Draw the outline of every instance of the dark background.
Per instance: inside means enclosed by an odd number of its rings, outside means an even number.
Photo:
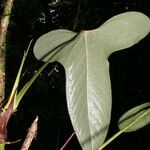
[[[49,31],[61,28],[77,31],[96,28],[113,16],[126,11],[139,11],[144,13],[149,16],[150,6],[147,0],[68,0],[15,0],[7,37],[7,62],[6,93],[6,97],[8,97],[10,92],[24,51],[27,47],[29,42],[33,37],[34,43],[39,36]],[[48,66],[32,86],[24,97],[16,113],[12,117],[8,126],[8,140],[13,141],[18,139],[22,139],[22,141],[15,144],[7,145],[5,150],[20,150],[22,142],[25,137],[29,127],[34,118],[38,115],[39,117],[38,132],[36,138],[31,145],[30,150],[59,150],[66,140],[73,132],[66,106],[65,87],[65,69],[58,63],[58,68],[59,72],[54,72],[49,78],[48,72],[53,68],[56,62]],[[150,73],[149,69],[150,61],[150,53],[149,48],[150,36],[148,36],[139,43],[131,48],[113,53],[109,58],[110,66],[110,72],[112,87],[112,115],[110,127],[108,134],[107,139],[118,131],[117,122],[120,116],[125,112],[133,107],[148,101],[150,100],[150,95],[149,91],[150,87]],[[135,132],[123,134],[104,149],[109,150],[123,149],[134,150],[150,150],[150,128],[147,126]],[[28,58],[26,62],[21,81],[20,87],[30,79],[34,73],[43,63],[36,60],[31,49]],[[74,137],[66,148],[66,150],[81,150],[81,149],[76,138]],[[1,1],[0,13],[2,13],[4,3]]]

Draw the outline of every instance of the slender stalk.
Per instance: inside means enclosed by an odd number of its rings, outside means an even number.
[[[37,133],[38,124],[37,126],[38,122],[38,115],[36,118],[31,125],[31,126],[28,132],[25,140],[22,146],[21,150],[28,150],[31,144],[32,140],[36,137]]]
[[[7,0],[5,4],[4,12],[3,13],[1,17],[0,18],[0,104],[3,100],[5,95],[4,96],[5,90],[5,61],[6,45],[6,36],[7,30],[9,23],[10,19],[10,15],[11,13],[14,0]]]
[[[48,61],[35,73],[37,74],[33,74],[35,75],[30,79],[31,80],[27,82],[18,94],[16,98],[16,104],[15,108],[17,108],[19,104],[19,103],[24,95],[27,91],[29,88],[40,74],[49,63],[49,61]],[[54,68],[53,67],[52,72],[54,71],[55,65]]]
[[[150,111],[150,109],[149,109],[143,113],[136,119],[131,123],[121,130],[114,135],[103,144],[100,146],[98,150],[102,150],[104,148],[109,144],[115,139],[123,133],[128,129],[134,125],[136,123],[143,117],[149,113]]]
[[[17,76],[13,87],[8,101],[4,108],[5,111],[9,106],[10,102],[11,104],[12,99],[16,93],[17,96],[17,90],[19,83],[22,70],[26,59],[28,54],[28,52],[32,43],[32,40],[31,40],[28,46],[27,51],[24,51],[24,54],[21,62]],[[13,109],[14,111],[17,107],[16,108],[16,103],[17,103],[15,99],[14,100],[14,104]]]
[[[20,101],[29,88],[37,78],[40,74],[48,65],[56,54],[60,52],[67,44],[76,38],[77,38],[80,33],[78,34],[76,34],[73,38],[58,46],[57,48],[59,48],[57,51],[55,47],[53,50],[54,52],[52,56],[41,66],[30,80],[25,84],[16,97],[16,103],[17,101],[16,106],[16,107],[18,106]],[[53,69],[56,69],[54,68],[58,66],[56,65],[55,65],[51,72],[50,71],[49,76],[53,71]]]
[[[70,137],[69,137],[65,143],[61,148],[60,150],[64,150],[67,145],[71,140],[73,138],[75,134],[75,132],[73,132]]]

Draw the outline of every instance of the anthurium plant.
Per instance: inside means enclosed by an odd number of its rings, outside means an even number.
[[[40,60],[47,61],[51,62],[56,61],[60,62],[65,68],[66,80],[66,86],[67,104],[69,113],[75,132],[83,150],[97,150],[99,146],[103,143],[107,134],[108,129],[110,121],[111,113],[111,89],[109,71],[109,65],[108,58],[110,54],[116,51],[127,48],[137,43],[142,39],[149,33],[150,29],[150,21],[148,17],[141,13],[137,12],[126,12],[113,17],[107,21],[102,25],[98,28],[93,30],[83,30],[78,33],[73,32],[68,30],[62,29],[52,31],[40,37],[35,44],[34,49],[34,53],[36,58]],[[132,126],[133,129],[129,130],[135,130],[140,127],[150,122],[150,112],[145,116],[149,119],[143,119],[139,126]],[[129,121],[127,118],[126,122],[127,126],[132,119]],[[127,117],[130,113],[129,111],[128,115],[123,116],[122,120]],[[121,123],[120,128],[124,127],[126,125]]]
[[[109,72],[109,65],[108,58],[110,54],[118,50],[127,48],[137,43],[147,35],[150,31],[150,18],[139,12],[126,12],[113,17],[98,28],[93,30],[83,30],[78,33],[63,29],[55,30],[41,36],[36,42],[34,48],[34,54],[37,59],[45,61],[44,65],[36,73],[24,86],[19,92],[18,90],[18,86],[21,73],[29,48],[25,53],[10,97],[5,107],[1,109],[0,120],[0,149],[3,150],[4,146],[7,142],[7,123],[13,112],[17,111],[17,108],[22,98],[32,84],[43,70],[50,62],[57,61],[63,65],[65,69],[66,79],[66,93],[68,110],[75,133],[83,150],[101,150],[108,144],[121,134],[124,132],[129,132],[134,131],[150,123],[150,103],[145,103],[130,110],[121,117],[118,123],[120,131],[113,136],[112,138],[105,142],[104,141],[106,137],[109,126],[111,115],[111,88]]]

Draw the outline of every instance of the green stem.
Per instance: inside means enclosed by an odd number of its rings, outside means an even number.
[[[9,105],[11,102],[15,94],[16,91],[16,94],[17,94],[16,90],[17,92],[17,90],[19,83],[22,70],[27,56],[29,50],[32,42],[32,40],[31,40],[28,46],[27,51],[25,51],[21,62],[17,76],[13,87],[8,101],[4,108],[5,111],[9,106]],[[14,100],[14,105],[13,110],[17,109],[16,108],[16,100]]]
[[[7,30],[10,20],[10,15],[12,10],[13,2],[15,0],[7,0],[5,4],[5,6],[4,11],[0,19],[0,103],[4,100],[5,86],[5,61],[6,45],[6,36]]]
[[[131,127],[138,121],[143,117],[149,113],[150,111],[150,109],[149,109],[143,113],[136,119],[131,123],[121,130],[114,135],[103,144],[100,146],[98,150],[101,150],[109,144],[115,139],[123,133],[128,129]]]
[[[30,81],[27,82],[21,90],[17,96],[16,99],[17,102],[15,107],[18,108],[16,107],[20,104],[19,103],[24,95],[27,91],[29,88],[40,74],[44,69],[45,67],[46,69],[46,66],[50,63],[51,57],[50,57],[48,61],[45,63],[44,64],[36,73],[30,80]]]
[[[47,66],[52,60],[54,56],[60,52],[66,45],[72,41],[77,37],[78,37],[79,34],[76,34],[73,38],[60,45],[57,47],[59,49],[54,48],[53,50],[54,52],[52,56],[51,54],[51,57],[46,61],[42,67],[38,69],[38,70],[30,80],[25,84],[16,97],[16,103],[17,101],[16,105],[16,109],[19,104],[22,98],[29,88],[40,74]]]

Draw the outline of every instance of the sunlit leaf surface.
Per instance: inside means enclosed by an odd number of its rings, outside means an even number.
[[[137,12],[129,12],[118,15],[112,18],[100,27],[94,30],[86,31],[82,31],[78,34],[72,32],[67,30],[56,30],[48,33],[39,38],[36,43],[34,49],[34,53],[37,59],[42,59],[45,61],[52,56],[51,62],[58,61],[64,66],[66,74],[66,88],[67,104],[70,117],[75,131],[79,141],[81,145],[84,150],[95,150],[104,142],[108,129],[110,120],[111,108],[111,89],[109,73],[109,63],[107,59],[109,55],[113,52],[117,50],[126,48],[132,46],[143,38],[149,33],[150,29],[150,22],[149,18],[142,14]],[[60,51],[57,46],[61,44],[62,43]],[[66,44],[62,44],[66,41],[70,41]],[[71,39],[75,36],[75,37],[72,41]],[[56,46],[57,48],[53,50]]]

